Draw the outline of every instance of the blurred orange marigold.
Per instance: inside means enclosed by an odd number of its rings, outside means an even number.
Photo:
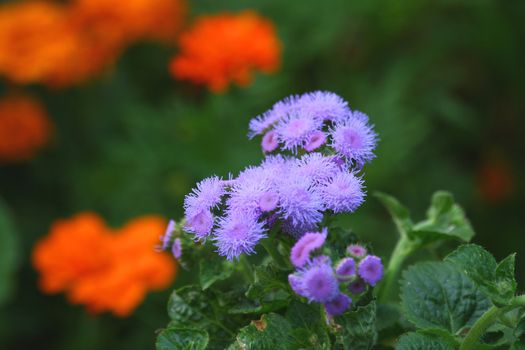
[[[192,28],[181,34],[179,39],[180,53],[171,61],[170,70],[175,78],[192,81],[197,84],[203,84],[213,91],[218,92],[226,90],[230,82],[234,82],[242,86],[248,85],[252,78],[252,71],[257,69],[266,73],[272,73],[278,69],[280,62],[281,43],[278,39],[272,22],[251,11],[245,11],[238,14],[224,14],[203,16],[196,21]]]
[[[5,162],[14,162],[27,160],[35,156],[36,152],[48,142],[52,130],[51,123],[42,105],[36,100],[30,97],[21,95],[11,95],[0,100],[0,161]]]
[[[93,213],[81,213],[70,219],[58,220],[52,225],[49,235],[38,242],[33,251],[33,264],[40,274],[39,286],[46,293],[65,292],[71,303],[84,304],[90,312],[96,313],[109,311],[118,316],[127,316],[139,305],[149,290],[159,290],[165,288],[172,282],[176,272],[175,262],[168,254],[156,252],[154,248],[165,229],[166,223],[164,219],[154,216],[146,216],[134,219],[120,229],[111,230],[100,217]]]

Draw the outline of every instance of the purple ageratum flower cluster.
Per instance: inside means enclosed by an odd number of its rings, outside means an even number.
[[[350,293],[353,297],[357,297],[366,291],[368,285],[373,286],[380,281],[383,275],[383,268],[381,259],[373,255],[366,255],[366,249],[357,245],[348,246],[347,252],[353,251],[364,252],[364,255],[355,255],[343,257],[334,265],[328,256],[322,255],[313,256],[313,253],[321,248],[326,238],[327,233],[325,229],[322,233],[307,233],[297,241],[291,251],[290,260],[298,270],[287,277],[291,288],[298,295],[305,298],[310,302],[322,303],[328,315],[334,317],[342,314],[352,305],[352,298],[346,293]]]
[[[201,182],[185,200],[185,230],[193,234],[197,240],[212,239],[219,253],[231,260],[243,253],[248,254],[254,253],[254,248],[261,239],[266,237],[268,231],[273,225],[280,224],[282,230],[296,237],[301,237],[305,232],[317,230],[319,224],[328,210],[337,213],[355,211],[362,203],[364,199],[363,181],[351,171],[340,168],[333,156],[325,156],[319,153],[311,153],[298,158],[277,155],[269,156],[259,166],[246,168],[234,179],[226,181],[216,177],[212,177]]]
[[[160,238],[160,244],[158,247],[158,251],[164,250],[168,250],[171,246],[171,252],[178,261],[182,256],[182,242],[180,238],[174,236],[176,229],[176,224],[174,220],[170,220],[164,234]]]
[[[327,213],[353,212],[363,203],[365,196],[363,178],[357,173],[365,162],[373,158],[376,136],[365,114],[349,110],[348,103],[336,94],[328,92],[314,92],[296,96],[291,96],[277,103],[268,111],[250,122],[250,136],[262,135],[262,147],[267,156],[259,166],[251,166],[242,171],[237,178],[226,180],[216,177],[211,177],[200,182],[194,190],[185,198],[185,231],[193,234],[196,240],[212,239],[219,253],[232,260],[242,254],[251,254],[260,240],[266,237],[269,230],[276,225],[283,231],[299,239],[306,232],[315,232]],[[286,154],[276,154],[281,149]],[[305,154],[298,157],[298,151]]]
[[[290,151],[295,155],[299,149],[309,152],[324,149],[336,154],[357,169],[361,169],[365,163],[372,160],[375,156],[373,152],[377,143],[377,136],[365,113],[350,110],[347,102],[336,94],[329,92],[316,91],[298,96],[294,95],[276,103],[270,110],[251,120],[249,136],[263,135],[261,145],[264,152],[269,153],[273,152],[280,148],[284,151]]]

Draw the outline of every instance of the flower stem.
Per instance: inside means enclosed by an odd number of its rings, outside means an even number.
[[[241,272],[249,284],[254,282],[254,275],[252,267],[246,256],[242,254],[239,259]]]
[[[479,344],[479,340],[489,326],[501,316],[505,312],[510,308],[508,307],[500,308],[493,306],[483,314],[474,324],[467,334],[460,346],[458,350],[473,350],[477,349]]]
[[[415,251],[417,247],[417,243],[409,239],[406,235],[402,235],[398,241],[393,251],[385,272],[385,278],[380,288],[379,297],[380,302],[384,303],[390,300],[396,286],[395,282],[397,281],[400,270],[406,258]]]

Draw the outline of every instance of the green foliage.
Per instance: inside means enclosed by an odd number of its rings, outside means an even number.
[[[19,254],[18,233],[15,229],[8,210],[5,204],[0,199],[0,280],[0,306],[10,298],[13,292],[15,281],[15,275],[18,264]]]
[[[241,329],[236,338],[235,346],[241,349],[252,350],[287,350],[292,349],[291,345],[293,339],[291,335],[292,327],[287,319],[277,314],[270,313],[262,316],[260,320],[252,321],[250,325]]]
[[[214,255],[208,259],[201,259],[199,262],[200,266],[199,273],[199,279],[201,287],[204,290],[212,286],[215,282],[227,279],[231,276],[234,270],[233,268],[233,264],[230,262],[220,258],[216,255]]]
[[[365,350],[372,349],[377,340],[376,317],[376,305],[374,301],[365,306],[359,307],[354,311],[348,312],[334,319],[338,326],[337,341],[345,350],[355,349],[356,350]]]
[[[209,340],[207,332],[199,329],[169,327],[158,334],[156,345],[156,350],[205,350]]]
[[[417,264],[409,268],[404,272],[401,293],[402,306],[408,319],[418,328],[438,328],[448,331],[452,334],[457,334],[467,327],[471,326],[491,305],[490,301],[464,273],[451,263],[443,262],[427,262]]]
[[[470,277],[483,292],[486,295],[497,305],[509,305],[512,301],[516,291],[516,283],[514,275],[515,265],[515,254],[510,255],[498,264],[492,255],[480,246],[472,244],[461,246],[444,259],[456,265]]]
[[[453,350],[455,349],[454,345],[439,337],[426,334],[418,333],[414,332],[410,332],[401,336],[396,347],[396,350],[419,350],[423,349],[428,350]]]

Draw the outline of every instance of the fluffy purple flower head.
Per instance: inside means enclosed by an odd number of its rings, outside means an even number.
[[[366,290],[366,284],[361,280],[357,280],[352,282],[348,285],[348,289],[352,294],[357,295],[361,294],[362,293]]]
[[[346,249],[349,254],[357,258],[361,258],[367,255],[367,249],[364,247],[360,245],[356,244],[351,244]]]
[[[317,152],[313,153],[307,154],[297,161],[297,165],[293,172],[294,172],[293,176],[302,177],[310,180],[310,184],[317,184],[326,182],[329,179],[338,171],[337,165],[332,160],[332,158],[323,155],[320,153]]]
[[[347,118],[351,112],[346,101],[336,94],[331,92],[315,91],[316,92],[307,93],[302,95],[297,102],[298,107],[303,111],[321,121],[328,121],[337,122]]]
[[[261,195],[259,199],[259,206],[260,210],[264,212],[268,212],[273,210],[276,209],[279,201],[279,197],[278,193],[274,192],[270,190],[270,191],[267,192]]]
[[[161,239],[162,243],[161,248],[162,250],[166,250],[169,246],[173,233],[175,230],[176,224],[174,220],[170,220],[164,234]]]
[[[352,302],[352,299],[345,294],[340,293],[337,297],[336,297],[332,300],[324,304],[325,309],[328,315],[333,316],[338,316],[344,313],[350,306]]]
[[[290,258],[291,261],[294,266],[300,268],[305,266],[310,259],[310,253],[315,250],[320,248],[324,243],[326,239],[327,235],[327,230],[325,229],[320,233],[307,233],[302,236],[295,244],[291,249]]]
[[[273,127],[278,122],[283,119],[295,110],[296,110],[298,97],[293,95],[292,95],[274,104],[270,110],[257,117],[252,119],[249,124],[249,137],[252,138],[256,135],[261,134]]]
[[[268,153],[273,151],[278,148],[279,143],[277,134],[275,131],[271,130],[266,133],[263,137],[261,143],[261,145],[263,152]]]
[[[343,258],[337,265],[336,268],[336,272],[338,279],[342,280],[346,280],[355,275],[356,271],[356,268],[354,259],[349,257],[345,257],[347,258]]]
[[[303,278],[295,274],[289,274],[288,279],[290,286],[295,293],[300,296],[305,297],[306,297],[305,290],[304,292],[303,285]]]
[[[376,256],[372,255],[367,255],[359,264],[358,269],[358,273],[361,278],[367,283],[372,286],[373,286],[382,279],[383,275],[383,266],[380,258]]]
[[[313,265],[303,273],[303,280],[302,287],[303,287],[305,296],[312,302],[312,301],[324,303],[332,300],[339,294],[338,282],[330,265],[326,264],[320,265]]]
[[[214,176],[215,177],[210,177],[203,180],[197,184],[196,188],[194,188],[190,194],[185,197],[184,207],[186,211],[199,211],[206,208],[208,210],[218,205],[221,201],[221,199],[225,192],[225,182],[218,177]],[[186,213],[188,217],[192,213]]]
[[[353,212],[364,202],[363,181],[350,172],[340,171],[335,174],[325,185],[320,188],[321,197],[327,209],[330,209],[336,213],[349,212]]]
[[[277,133],[279,141],[283,144],[282,148],[288,150],[295,152],[299,147],[303,147],[310,138],[312,134],[321,128],[322,124],[311,116],[302,114],[298,115],[292,114],[275,126],[275,132]]]
[[[176,238],[172,246],[172,253],[174,257],[178,260],[181,258],[182,254],[182,243],[180,238]]]
[[[288,220],[292,226],[310,227],[318,223],[322,220],[324,207],[320,195],[313,186],[312,188],[310,179],[300,176],[292,171],[284,173],[288,176],[283,176],[277,185],[280,199],[280,212],[284,220]]]
[[[339,123],[331,130],[332,142],[331,146],[340,154],[350,160],[354,161],[357,167],[360,168],[368,161],[372,160],[375,156],[373,152],[376,146],[377,140],[377,136],[372,126],[368,124],[368,117],[360,112],[353,112],[351,118],[341,123]]]
[[[320,130],[317,130],[312,133],[309,137],[304,146],[304,149],[309,152],[311,152],[326,143],[326,136],[324,132]]]
[[[229,215],[220,219],[219,226],[215,232],[214,240],[218,249],[218,253],[222,256],[226,256],[228,260],[232,260],[242,254],[250,254],[254,253],[254,248],[261,239],[266,237],[265,231],[263,224],[257,221],[257,217],[246,213],[229,213]]]
[[[202,210],[191,216],[186,216],[186,223],[184,229],[188,232],[195,234],[197,239],[202,239],[208,236],[211,232],[214,225],[214,217],[212,213],[208,210]]]

